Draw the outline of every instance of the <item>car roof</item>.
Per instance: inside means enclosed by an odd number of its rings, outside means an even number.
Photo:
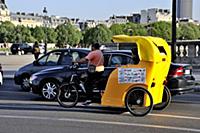
[[[132,54],[131,50],[110,50],[106,51],[108,50],[103,50],[103,53],[114,53],[118,54],[116,53],[120,54],[118,53],[123,54],[128,54],[128,55]]]
[[[63,48],[59,49],[51,50],[53,51],[63,51],[61,52],[70,50],[77,51],[90,52],[91,50],[87,48],[72,48],[66,49],[68,48]],[[102,50],[103,53],[118,53],[131,54],[132,53],[131,50]]]

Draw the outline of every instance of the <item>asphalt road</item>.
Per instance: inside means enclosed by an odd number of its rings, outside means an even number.
[[[45,101],[39,96],[32,94],[28,92],[22,92],[19,86],[15,86],[12,79],[8,79],[4,81],[4,85],[0,87],[0,133],[47,133],[45,132],[52,133],[102,133],[102,132],[109,133],[119,133],[117,132],[131,133],[135,132],[140,133],[148,132],[149,133],[177,133],[200,132],[200,112],[199,114],[200,106],[200,93],[196,93],[179,96],[174,97],[172,102],[168,108],[162,111],[152,111],[152,113],[147,116],[143,117],[133,117],[124,109],[101,107],[97,105],[93,104],[87,107],[79,105],[75,108],[69,109],[65,109],[59,106],[56,101],[50,102]]]

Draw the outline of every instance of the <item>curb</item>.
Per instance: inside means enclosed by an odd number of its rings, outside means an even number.
[[[14,75],[4,75],[3,78],[6,79],[14,79]]]

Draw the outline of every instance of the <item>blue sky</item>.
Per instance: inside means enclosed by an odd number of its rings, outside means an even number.
[[[42,13],[43,7],[47,7],[48,13],[48,15],[52,15],[65,16],[71,18],[79,18],[82,20],[90,19],[101,20],[108,19],[111,15],[115,14],[116,15],[128,15],[135,12],[140,12],[140,10],[150,8],[164,8],[171,9],[171,0],[6,0],[7,5],[9,9],[13,12],[18,12],[16,11],[25,12],[34,12],[43,14]],[[200,0],[193,0],[194,2],[194,9],[193,13],[194,19],[196,19],[200,20]]]

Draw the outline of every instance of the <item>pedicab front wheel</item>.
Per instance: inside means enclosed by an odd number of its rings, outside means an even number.
[[[78,100],[79,96],[78,91],[74,85],[68,84],[63,84],[59,89],[57,97],[57,100],[58,102],[62,107],[69,108],[76,106],[76,105],[78,102]]]
[[[140,87],[136,87],[138,88],[134,88],[129,91],[128,92],[126,95],[125,101],[125,105],[129,112],[134,116],[144,116],[151,112],[151,111],[153,108],[153,99],[151,95],[148,90],[145,89]],[[146,107],[145,103],[147,102],[144,100],[148,98],[149,99],[149,103]]]

